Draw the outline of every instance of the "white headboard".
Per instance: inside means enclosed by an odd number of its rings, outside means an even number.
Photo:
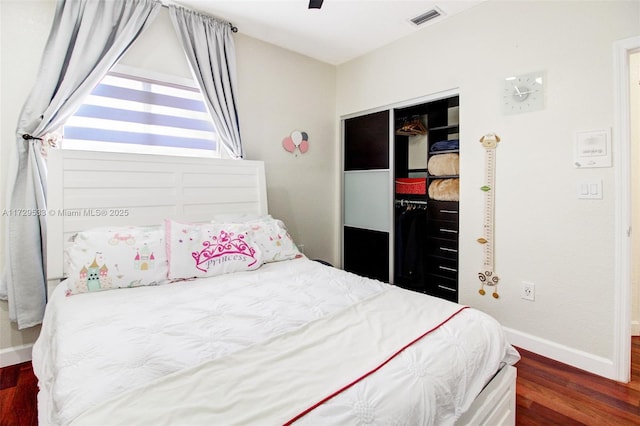
[[[64,276],[64,250],[71,236],[78,231],[104,226],[151,225],[162,224],[165,218],[194,222],[210,221],[215,213],[238,213],[243,212],[264,214],[268,212],[264,163],[259,161],[201,158],[63,150],[50,150],[48,162],[47,209],[47,280],[57,280]]]

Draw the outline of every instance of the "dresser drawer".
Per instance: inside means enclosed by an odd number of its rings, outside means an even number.
[[[429,238],[426,243],[427,247],[427,253],[432,256],[442,257],[444,258],[456,260],[458,259],[458,243],[457,239]]]
[[[427,207],[429,220],[446,221],[459,222],[459,202],[441,201],[434,201],[430,200]]]
[[[452,240],[458,240],[458,222],[428,220],[427,225],[427,235],[431,237]]]
[[[457,280],[458,274],[458,264],[457,259],[451,259],[443,258],[439,257],[429,256],[427,262],[427,273],[440,276],[448,279]]]
[[[459,301],[458,300],[458,288],[457,281],[449,279],[436,275],[427,275],[427,294],[438,297],[455,302]]]

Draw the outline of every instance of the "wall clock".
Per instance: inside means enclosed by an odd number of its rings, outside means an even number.
[[[503,97],[503,112],[506,114],[516,114],[540,110],[544,108],[544,90],[546,82],[545,76],[543,72],[534,72],[532,73],[509,77],[504,80]]]

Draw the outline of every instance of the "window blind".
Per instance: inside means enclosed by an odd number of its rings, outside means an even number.
[[[205,152],[213,156],[218,156],[218,143],[216,131],[199,89],[193,85],[160,80],[118,71],[112,69],[94,89],[83,104],[65,124],[64,129],[63,148],[130,152],[173,153],[202,156]]]

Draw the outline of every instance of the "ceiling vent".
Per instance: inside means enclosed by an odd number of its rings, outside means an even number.
[[[417,26],[419,26],[427,22],[439,17],[443,15],[443,13],[439,8],[434,8],[420,15],[409,20]]]

